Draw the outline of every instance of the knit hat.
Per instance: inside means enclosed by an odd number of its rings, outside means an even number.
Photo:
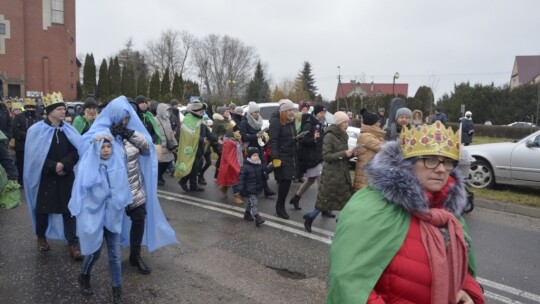
[[[327,111],[326,110],[323,104],[318,104],[316,105],[315,105],[313,110],[312,113],[313,115],[317,115],[319,113],[323,111]]]
[[[147,102],[147,98],[144,96],[140,95],[135,98],[135,102],[137,105],[143,103],[143,102]]]
[[[230,110],[225,106],[221,106],[217,108],[217,113],[221,115],[222,115],[228,110]]]
[[[205,110],[205,105],[199,101],[198,100],[191,103],[191,110],[192,112],[196,112],[201,110]]]
[[[234,112],[237,114],[243,114],[243,108],[241,106],[237,106],[234,108]]]
[[[93,95],[89,95],[86,99],[83,106],[84,109],[91,108],[97,108],[98,106],[97,102],[94,98]]]
[[[254,101],[250,101],[248,105],[248,113],[260,112],[260,106],[256,103]]]
[[[349,121],[349,117],[345,112],[339,111],[333,115],[333,120],[335,125],[339,125],[344,122],[348,122]]]
[[[298,105],[298,108],[299,112],[303,112],[301,111],[305,108],[307,108],[309,111],[310,103],[304,100],[305,101],[301,101]]]
[[[169,103],[170,106],[178,105],[179,103],[179,101],[175,99],[171,99]]]
[[[471,111],[467,111],[466,113],[465,111],[465,116],[472,116],[472,112]]]
[[[228,107],[230,109],[228,110],[234,111],[236,107],[237,107],[235,103],[230,103]]]
[[[279,111],[281,112],[294,109],[294,104],[291,100],[287,99],[283,99],[279,101],[280,106]]]
[[[378,115],[372,112],[365,108],[363,108],[360,110],[360,114],[362,117],[362,123],[365,125],[371,126],[376,124],[379,120],[379,119]]]
[[[240,131],[238,124],[235,124],[232,129],[232,132],[235,132]]]
[[[259,149],[255,147],[249,147],[247,154],[247,157],[250,158],[251,158],[252,155],[256,153],[259,154]]]
[[[412,116],[412,111],[409,109],[405,107],[398,109],[395,116],[396,120],[401,116],[404,115],[408,116],[410,119]]]

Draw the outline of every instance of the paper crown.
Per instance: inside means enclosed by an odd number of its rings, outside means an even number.
[[[12,102],[11,105],[11,109],[13,110],[17,109],[22,110],[23,108],[22,104],[19,102]]]
[[[417,128],[413,126],[411,129],[403,128],[400,136],[401,148],[404,158],[409,158],[417,156],[432,155],[444,156],[455,160],[459,160],[460,150],[461,147],[460,140],[461,131],[454,133],[450,127],[446,129],[440,121],[437,121],[430,125],[425,124]]]
[[[24,104],[25,108],[27,106],[31,106],[36,107],[36,103],[35,99],[31,98],[27,98],[24,100]]]
[[[54,104],[61,103],[65,102],[64,101],[61,93],[59,92],[53,92],[52,94],[48,94],[43,97],[43,103],[45,108],[46,108]]]

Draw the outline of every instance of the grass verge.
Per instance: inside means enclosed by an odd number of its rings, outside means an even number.
[[[507,138],[497,138],[493,137],[477,136],[473,136],[473,142],[470,144],[473,145],[490,143],[507,142],[511,142],[515,141],[515,139]]]
[[[492,189],[478,189],[470,187],[470,188],[475,194],[475,198],[481,198],[491,200],[513,203],[530,206],[536,207],[540,208],[540,195],[537,194],[540,193],[540,188],[519,186],[507,185],[499,185]]]

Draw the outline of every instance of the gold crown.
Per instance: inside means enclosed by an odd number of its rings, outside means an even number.
[[[52,94],[48,94],[43,97],[43,103],[45,108],[46,108],[51,105],[58,103],[64,103],[62,95],[60,92],[53,92]]]
[[[405,158],[409,158],[417,156],[430,155],[437,155],[447,157],[455,160],[459,160],[460,150],[461,146],[460,139],[461,132],[459,129],[455,134],[450,127],[446,129],[440,121],[437,121],[430,125],[425,124],[417,128],[413,126],[411,129],[403,128],[400,136],[401,146],[401,150]]]
[[[24,106],[31,106],[36,107],[36,103],[35,99],[31,98],[26,98],[24,101]]]
[[[11,105],[11,109],[13,110],[17,109],[22,110],[23,108],[22,104],[19,102],[12,102]]]

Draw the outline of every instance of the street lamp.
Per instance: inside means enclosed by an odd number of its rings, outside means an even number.
[[[399,74],[400,73],[396,72],[393,77],[393,81],[392,92],[394,96],[395,97],[396,97],[395,90],[395,80],[399,78]]]

